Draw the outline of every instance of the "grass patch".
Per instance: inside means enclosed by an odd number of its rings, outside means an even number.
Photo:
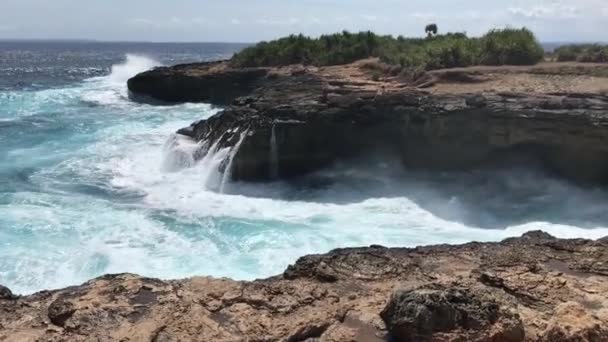
[[[444,68],[463,67],[474,65],[530,65],[538,63],[543,57],[543,50],[531,30],[523,29],[511,29],[493,30],[479,38],[470,38],[462,33],[449,33],[441,35],[430,35],[426,38],[409,38],[377,35],[371,32],[350,33],[346,31],[330,35],[324,35],[318,38],[312,38],[302,35],[295,35],[268,42],[263,42],[245,49],[234,55],[231,61],[233,65],[242,67],[277,66],[293,64],[300,64],[321,66],[346,64],[369,57],[379,57],[382,62],[406,68],[429,70]]]

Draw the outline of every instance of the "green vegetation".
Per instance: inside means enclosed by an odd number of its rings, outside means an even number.
[[[235,66],[247,67],[262,66],[278,66],[298,63],[317,66],[345,64],[369,57],[379,57],[383,62],[409,69],[429,70],[443,68],[462,67],[474,65],[527,65],[534,64],[542,60],[544,52],[532,32],[524,28],[514,29],[492,30],[480,38],[469,38],[463,33],[450,33],[439,35],[435,34],[437,28],[434,23],[425,27],[430,36],[426,38],[410,38],[386,36],[380,36],[370,32],[350,33],[346,31],[330,35],[324,35],[316,39],[310,38],[303,35],[295,35],[268,42],[263,42],[248,48],[234,55],[232,62]]]
[[[567,45],[557,48],[554,52],[557,61],[565,62],[568,61],[587,62],[596,63],[604,63],[608,62],[608,45],[590,44],[574,44],[572,45]]]
[[[390,40],[390,37],[380,37],[371,32],[362,32],[354,34],[346,31],[330,35],[324,35],[317,39],[312,39],[303,35],[294,35],[269,42],[261,42],[254,46],[245,49],[233,56],[232,61],[236,66],[275,66],[292,64],[327,65],[334,65],[350,63],[360,59],[372,56],[377,56],[381,45],[386,44],[385,40]]]

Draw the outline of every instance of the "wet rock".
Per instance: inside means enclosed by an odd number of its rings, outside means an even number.
[[[219,104],[228,104],[236,98],[247,94],[253,90],[258,82],[267,75],[268,70],[263,68],[232,69],[224,62],[212,62],[210,63],[200,63],[157,68],[137,75],[128,80],[128,87],[131,93],[131,97],[136,100],[147,102],[152,99],[168,102],[209,102]]]
[[[524,341],[524,327],[518,316],[502,310],[496,302],[473,292],[468,289],[458,288],[436,289],[423,289],[399,291],[394,294],[381,315],[388,328],[390,334],[399,341],[416,341],[431,340],[437,334],[448,334],[467,335],[471,341],[485,341],[489,338],[488,331],[494,330],[493,326],[500,324],[500,331],[494,333],[500,335],[501,341]]]
[[[136,76],[128,82],[130,92],[167,101],[203,101],[227,106],[218,114],[178,132],[197,140],[219,141],[220,147],[235,145],[234,131],[248,129],[250,134],[232,163],[231,177],[238,180],[259,181],[300,176],[320,169],[339,159],[369,153],[379,148],[388,149],[409,168],[436,170],[460,170],[495,164],[511,154],[537,161],[548,171],[579,182],[595,184],[608,182],[608,97],[594,93],[571,96],[540,89],[534,92],[492,91],[486,89],[469,93],[424,91],[406,82],[372,82],[356,64],[324,68],[310,68],[303,72],[301,65],[272,68],[232,68],[227,61],[155,69]],[[468,84],[467,73],[459,71],[443,81]],[[277,164],[269,152],[272,131],[276,133],[278,148]]]

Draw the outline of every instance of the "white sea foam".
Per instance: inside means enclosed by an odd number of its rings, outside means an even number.
[[[82,101],[103,105],[123,105],[128,104],[128,97],[127,80],[137,74],[161,65],[162,64],[148,57],[139,55],[127,54],[124,63],[115,65],[111,69],[111,73],[106,76],[92,78],[88,80],[89,84],[90,90],[85,92],[82,96]]]

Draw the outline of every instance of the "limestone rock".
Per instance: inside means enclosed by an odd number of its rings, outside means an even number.
[[[605,242],[579,239],[561,240],[539,231],[498,243],[472,243],[456,246],[443,245],[412,248],[383,248],[378,246],[335,250],[327,254],[302,257],[283,274],[272,278],[248,282],[200,277],[182,280],[164,281],[127,274],[103,276],[78,286],[0,301],[0,341],[189,341],[193,340],[210,341],[386,341],[391,339],[402,341],[603,341],[607,339],[608,315],[608,274],[598,265],[608,263],[608,249]]]
[[[167,101],[202,101],[226,106],[223,111],[207,120],[199,121],[178,132],[197,140],[219,141],[220,147],[233,146],[238,140],[239,132],[249,129],[249,136],[243,143],[232,164],[231,177],[241,180],[257,181],[298,176],[323,168],[337,160],[385,149],[390,151],[409,168],[440,170],[468,169],[495,164],[518,158],[525,162],[534,161],[549,171],[576,181],[595,184],[608,182],[608,98],[603,91],[608,88],[608,78],[593,77],[597,71],[595,66],[581,66],[574,71],[567,67],[554,66],[484,69],[447,71],[435,78],[441,81],[430,88],[420,89],[415,84],[393,78],[382,81],[374,81],[361,62],[348,65],[305,69],[300,66],[233,69],[227,61],[156,69],[139,75],[128,81],[131,93]],[[271,157],[271,133],[275,132],[278,155]],[[554,78],[554,74],[560,74],[559,82]],[[535,85],[531,92],[528,85]]]

